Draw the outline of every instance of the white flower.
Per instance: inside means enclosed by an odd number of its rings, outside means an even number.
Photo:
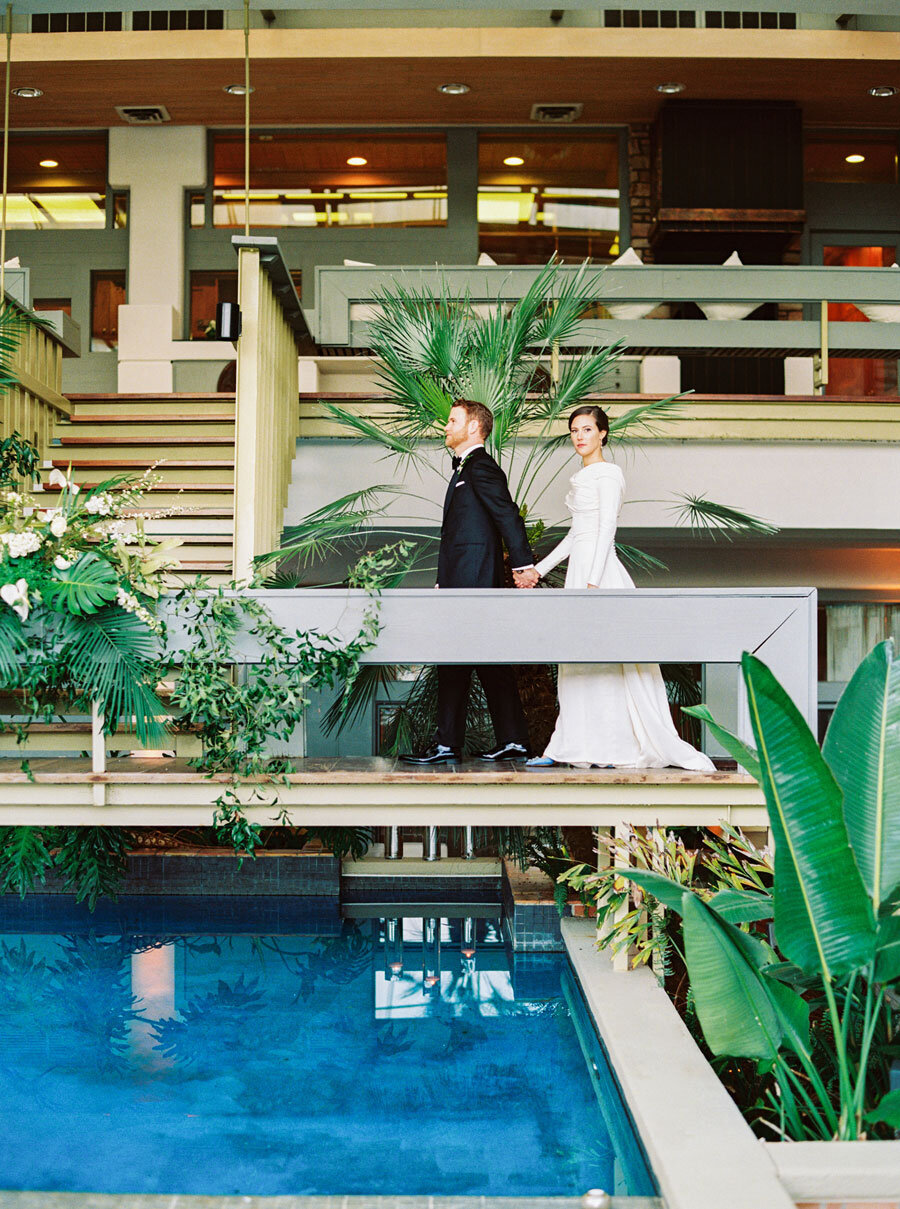
[[[32,530],[25,530],[21,532],[11,532],[0,534],[0,540],[6,547],[10,558],[17,558],[26,556],[38,550],[42,543],[41,535]]]
[[[15,584],[7,583],[0,587],[0,598],[16,612],[22,621],[27,619],[30,607],[27,589],[27,581],[21,577]]]
[[[59,570],[65,570],[72,566],[72,560],[64,557],[61,555],[57,555],[54,559],[54,566]]]
[[[68,527],[68,523],[66,518],[62,513],[58,513],[50,520],[50,531],[55,537],[60,538],[64,535]]]
[[[90,513],[106,516],[112,511],[113,505],[113,501],[111,497],[108,493],[101,493],[88,499],[85,504],[85,509]]]

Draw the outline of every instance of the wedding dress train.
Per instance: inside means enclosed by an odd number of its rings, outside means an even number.
[[[544,755],[554,761],[584,767],[592,765],[649,768],[673,766],[699,771],[715,771],[712,761],[678,736],[670,712],[663,680],[658,664],[560,664],[558,682],[559,715],[553,735]],[[567,557],[566,588],[585,588],[590,584],[600,588],[623,589],[636,586],[616,555],[614,540],[618,516],[624,494],[624,477],[619,467],[605,461],[584,466],[571,477],[566,503],[573,517],[567,536],[536,566],[541,577]]]

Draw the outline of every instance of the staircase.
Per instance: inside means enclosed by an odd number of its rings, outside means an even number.
[[[87,487],[124,473],[138,476],[154,464],[161,481],[135,511],[173,510],[173,515],[145,521],[145,532],[156,537],[178,537],[182,542],[179,570],[185,575],[206,575],[215,583],[231,577],[233,553],[235,432],[234,394],[178,394],[164,395],[132,394],[69,394],[73,409],[71,422],[57,421],[52,442],[52,466],[71,473],[76,482]]]

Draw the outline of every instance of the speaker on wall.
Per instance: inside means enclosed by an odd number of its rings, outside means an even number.
[[[236,341],[241,334],[241,314],[238,304],[230,302],[218,302],[216,308],[216,338],[220,340]]]

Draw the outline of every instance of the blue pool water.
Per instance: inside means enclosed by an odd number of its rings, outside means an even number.
[[[409,906],[377,909],[385,918],[342,920],[335,902],[284,900],[124,900],[90,915],[67,900],[37,896],[23,903],[0,898],[0,1188],[121,1193],[578,1195],[591,1186],[648,1196],[654,1188],[564,958],[554,954],[511,955],[501,941],[498,919],[469,916],[422,918]]]

